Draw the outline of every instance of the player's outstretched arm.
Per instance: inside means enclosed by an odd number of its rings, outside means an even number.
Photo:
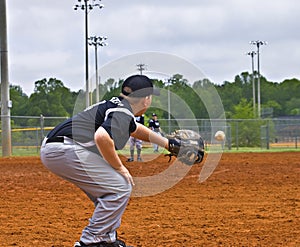
[[[149,142],[154,143],[158,145],[167,149],[168,149],[168,139],[159,135],[158,135],[151,130],[145,126],[141,124],[137,124],[137,127],[136,131],[132,133],[132,136],[138,139]]]

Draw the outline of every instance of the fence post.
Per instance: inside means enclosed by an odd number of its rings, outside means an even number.
[[[44,117],[41,113],[40,117],[40,121],[41,131],[41,139],[45,138],[44,137]]]
[[[269,137],[269,120],[267,120],[266,131],[266,146],[268,151],[270,147],[269,140],[270,142]]]
[[[231,150],[232,143],[231,136],[231,125],[230,124],[226,126],[226,131],[227,139],[226,137],[227,140],[228,150]]]
[[[239,134],[238,127],[239,127],[238,120],[236,122],[236,148],[238,151],[239,147],[239,141],[238,138],[239,140],[238,136]]]
[[[39,152],[39,148],[40,148],[41,141],[39,141],[40,139],[39,138],[39,134],[38,133],[39,131],[37,126],[36,131],[36,139],[37,143],[36,141],[36,146],[37,154]]]

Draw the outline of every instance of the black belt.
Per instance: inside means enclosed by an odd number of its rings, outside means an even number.
[[[63,144],[64,141],[64,137],[62,136],[58,136],[56,137],[51,137],[46,140],[46,144],[49,143],[58,142],[62,142]]]

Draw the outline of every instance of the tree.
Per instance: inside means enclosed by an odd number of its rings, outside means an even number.
[[[287,107],[285,107],[287,115],[300,115],[300,98],[296,98],[294,97],[292,98],[288,101],[287,101],[285,105]]]
[[[11,115],[19,116],[23,115],[23,114],[28,107],[28,97],[22,90],[20,86],[12,85],[10,87],[10,97],[13,104],[12,103]]]
[[[242,120],[245,119],[253,119],[254,115],[253,116],[253,111],[252,104],[248,102],[245,98],[243,98],[238,105],[234,106],[234,111],[232,117],[233,119],[237,119],[239,121],[235,121],[235,125],[233,126],[232,127],[232,132],[233,140],[238,140],[238,143],[235,143],[235,145],[240,146],[248,146],[246,147],[254,146],[258,146],[260,142],[260,131],[261,121],[257,120],[249,121],[250,120],[244,121]]]
[[[29,105],[29,101],[28,97],[22,90],[20,86],[12,85],[10,87],[10,98],[12,102],[11,115],[12,116],[23,116],[25,111],[27,110]],[[22,118],[13,118],[11,124],[14,126],[26,126],[26,124],[27,120]]]
[[[284,80],[283,82],[279,84],[278,89],[275,95],[274,96],[277,100],[280,105],[283,106],[280,115],[286,115],[286,116],[291,114],[291,107],[290,103],[288,103],[292,98],[299,99],[300,97],[300,81],[297,79],[287,79],[289,80]]]
[[[282,109],[282,107],[277,101],[273,100],[269,100],[264,104],[262,106],[262,116],[263,118],[267,117],[271,117],[278,116],[279,113]]]
[[[243,91],[242,86],[239,86],[235,83],[233,83],[226,81],[223,85],[217,86],[216,87],[221,99],[226,113],[226,117],[229,118],[231,118],[234,110],[234,106],[238,104],[239,104],[240,100],[241,99],[243,94],[242,89]]]
[[[61,81],[54,78],[50,78],[49,80],[45,79],[40,80],[35,83],[34,93],[30,95],[29,102],[30,107],[27,110],[27,115],[34,116],[38,116],[42,115],[48,117],[54,116],[57,117],[61,116],[62,117],[68,117],[72,115],[73,111],[74,104],[76,99],[76,94],[70,92],[70,89],[66,88]],[[32,122],[37,122],[40,120],[36,120]]]
[[[167,85],[163,80],[154,80],[154,86],[164,89],[169,89],[187,104],[194,114],[195,118],[206,118],[218,116],[220,104],[215,104],[215,92],[216,90],[221,99],[222,108],[225,110],[227,118],[233,118],[237,116],[237,107],[241,107],[241,99],[245,99],[251,108],[253,103],[252,86],[252,75],[247,72],[243,72],[239,75],[235,76],[233,82],[226,81],[221,85],[216,85],[206,78],[193,82],[189,82],[181,74],[174,74]],[[75,108],[82,110],[85,108],[85,99],[83,98],[82,108],[78,99],[83,95],[85,95],[84,91],[74,92],[64,86],[62,81],[54,78],[47,79],[45,78],[35,82],[34,93],[28,96],[24,94],[20,86],[11,86],[10,89],[11,98],[13,105],[11,112],[12,116],[39,116],[42,114],[45,116],[70,116],[76,113]],[[262,114],[267,113],[262,117],[275,117],[293,115],[300,115],[299,101],[300,97],[300,81],[294,78],[285,80],[280,83],[269,82],[265,77],[261,76],[261,96]],[[100,100],[109,99],[114,96],[118,96],[121,91],[122,79],[117,80],[110,78],[103,84],[99,84]],[[167,105],[153,97],[153,102],[158,105],[157,109],[163,109]],[[158,112],[163,118],[168,118],[168,113],[161,110],[161,114]],[[180,104],[175,106],[182,111],[183,118],[185,113]],[[248,117],[257,118],[253,114],[253,109]],[[93,103],[97,97],[93,91]],[[21,124],[19,119],[17,123]]]
[[[233,119],[250,119],[254,117],[253,113],[253,109],[251,103],[250,103],[244,98],[243,97],[239,103],[240,104],[235,105],[234,108]]]

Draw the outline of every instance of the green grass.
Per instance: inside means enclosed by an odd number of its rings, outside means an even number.
[[[13,147],[12,150],[12,156],[39,156],[40,154],[40,152],[39,147],[21,147],[23,148],[17,147]],[[0,151],[0,155],[2,158],[2,148]]]
[[[269,149],[255,148],[251,148],[243,147],[238,149],[234,148],[231,150],[224,150],[224,152],[229,153],[249,152],[292,152],[290,151],[295,152],[300,151],[300,148],[296,149],[297,148],[273,148]]]
[[[220,147],[219,147],[207,148],[206,151],[208,153],[216,153],[220,152],[227,153],[235,153],[256,152],[300,152],[300,148],[290,148],[292,147],[286,148],[282,147],[278,148],[278,147],[275,148],[273,147],[269,149],[257,147],[240,147],[237,149],[236,147],[232,147],[230,151],[226,146],[223,151],[220,145]],[[12,152],[12,156],[39,156],[40,154],[40,147],[36,147],[33,146],[29,147],[13,147]],[[142,153],[145,154],[149,154],[153,153],[153,148],[150,146],[145,146],[147,147],[143,147]],[[129,155],[130,153],[129,147],[128,145],[122,150],[118,151],[119,154],[125,155]],[[160,148],[160,152],[165,154],[169,153],[167,151]],[[0,151],[0,157],[2,157],[2,148]]]

